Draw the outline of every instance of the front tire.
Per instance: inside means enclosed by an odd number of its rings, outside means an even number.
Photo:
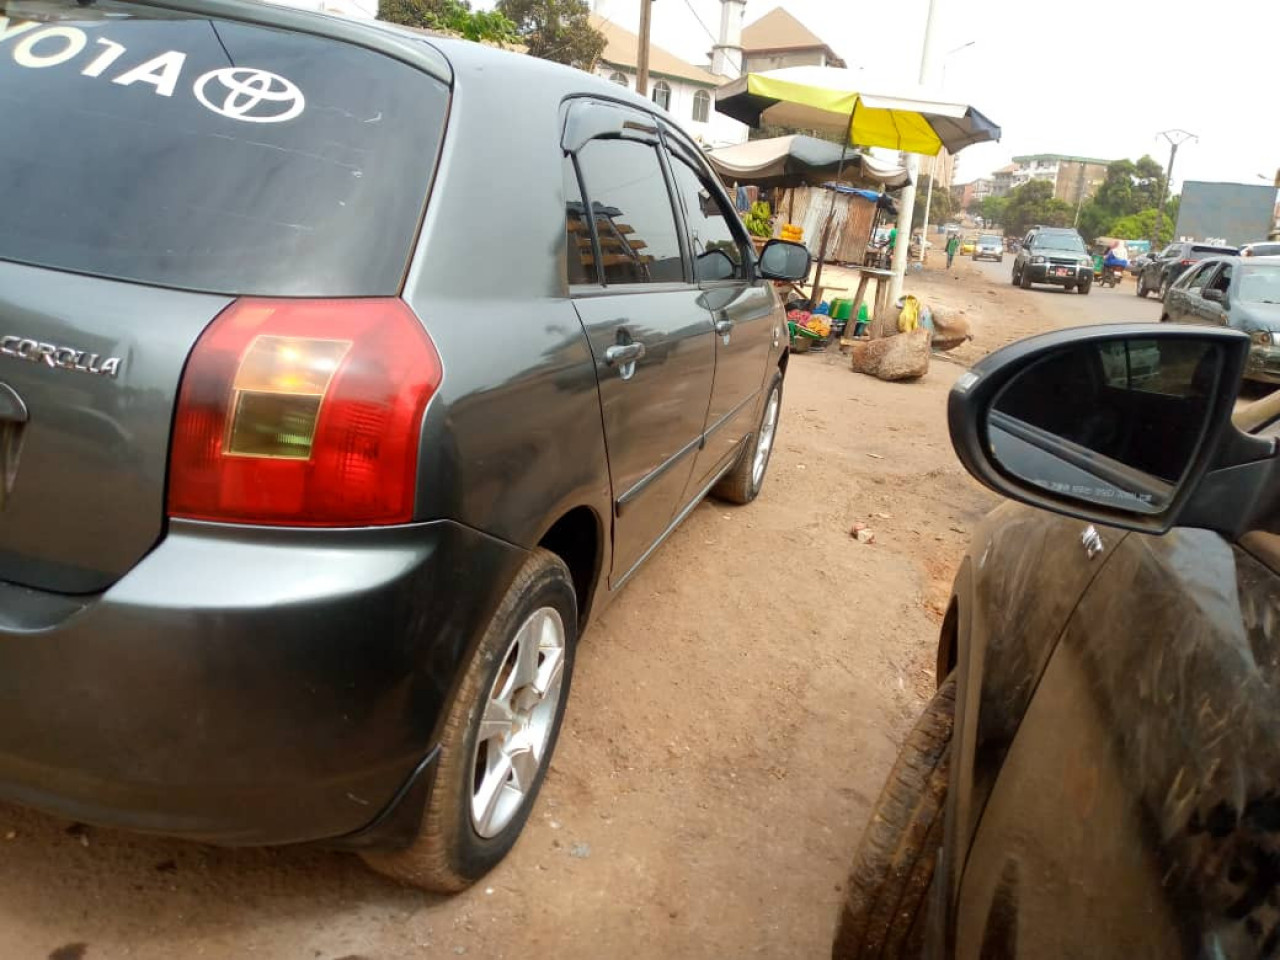
[[[757,497],[762,487],[769,463],[779,421],[783,380],[781,372],[776,372],[770,382],[756,431],[747,440],[742,454],[736,466],[716,484],[712,491],[713,497],[737,504],[749,503]]]
[[[405,850],[361,853],[368,864],[380,873],[425,890],[450,894],[464,890],[498,864],[512,848],[529,816],[550,763],[568,698],[578,626],[577,602],[569,570],[559,556],[540,548],[534,550],[505,594],[464,674],[448,708],[433,785],[425,807],[418,838]]]
[[[1086,281],[1086,282],[1080,284],[1076,291],[1081,295],[1089,295],[1092,286],[1091,282]]]
[[[1024,268],[1020,276],[1019,281],[1020,287],[1024,290],[1030,290],[1032,287],[1032,283],[1028,274]]]
[[[874,958],[913,960],[923,954],[928,897],[943,835],[955,702],[955,680],[952,676],[937,691],[906,740],[878,800],[854,859],[832,950],[833,960],[868,960]]]

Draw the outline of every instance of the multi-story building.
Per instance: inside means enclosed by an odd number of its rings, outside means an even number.
[[[1091,197],[1105,180],[1110,161],[1081,157],[1052,154],[1039,154],[1014,158],[1015,169],[1011,178],[1011,189],[1033,180],[1040,180],[1054,184],[1054,197],[1074,206]]]

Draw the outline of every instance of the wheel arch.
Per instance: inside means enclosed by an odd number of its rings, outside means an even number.
[[[579,618],[579,634],[584,629],[590,617],[602,570],[604,536],[602,523],[596,512],[586,505],[578,505],[562,513],[550,526],[539,540],[538,545],[560,557],[569,569],[577,598]]]

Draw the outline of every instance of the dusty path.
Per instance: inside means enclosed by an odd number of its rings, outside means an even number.
[[[161,960],[264,957],[285,960],[391,960],[406,957],[706,958],[737,957],[826,957],[846,866],[900,738],[931,688],[933,645],[954,567],[973,523],[996,499],[965,475],[951,452],[944,421],[946,393],[963,365],[938,361],[920,383],[888,384],[850,373],[838,353],[793,357],[772,471],[760,500],[745,509],[704,503],[583,639],[564,737],[530,828],[507,863],[469,893],[444,901],[380,880],[350,856],[305,850],[227,851],[68,824],[0,805],[0,956],[6,960]],[[967,311],[976,337],[960,353],[971,360],[1011,339],[1050,327],[1104,319],[1156,319],[1154,302],[1143,304],[1126,288],[1083,297],[1016,290],[1007,284],[1008,261],[999,267],[959,261],[951,275],[929,270],[910,285],[927,300]],[[875,530],[875,544],[858,544],[847,532],[856,520]]]

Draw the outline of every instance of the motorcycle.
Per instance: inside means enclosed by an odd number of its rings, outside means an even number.
[[[1122,280],[1124,275],[1125,265],[1118,263],[1104,266],[1099,281],[1104,286],[1116,287]]]

